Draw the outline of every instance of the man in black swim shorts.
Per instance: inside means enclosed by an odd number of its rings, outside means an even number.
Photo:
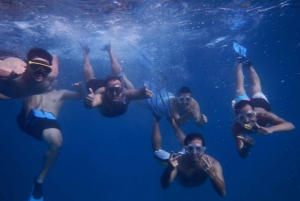
[[[56,90],[55,87],[57,83],[57,80],[54,80],[50,86],[49,91],[40,95],[36,95],[28,97],[23,100],[23,104],[21,112],[17,118],[17,122],[19,126],[22,131],[38,140],[46,143],[48,147],[47,151],[45,152],[43,165],[41,170],[34,180],[34,184],[32,192],[29,201],[43,200],[43,192],[42,185],[44,181],[46,175],[56,160],[63,140],[61,131],[60,126],[57,120],[58,115],[61,108],[63,104],[66,100],[84,99],[84,91],[81,83],[76,83],[72,85],[76,90],[77,92],[66,90]]]
[[[294,125],[290,123],[270,112],[271,111],[271,107],[267,98],[262,92],[261,87],[260,80],[257,74],[252,65],[252,62],[248,60],[248,61],[243,62],[243,58],[239,58],[237,65],[236,86],[236,98],[232,102],[232,106],[235,111],[236,115],[235,120],[232,126],[232,133],[236,143],[240,157],[245,158],[247,157],[250,149],[254,144],[254,140],[248,136],[244,137],[245,133],[251,134],[252,133],[258,133],[262,135],[267,135],[272,133],[277,132],[289,131],[294,129]],[[252,96],[250,99],[246,94],[244,86],[244,82],[243,67],[249,70],[250,74],[251,86],[252,92]],[[272,126],[268,126],[268,124],[272,124]]]
[[[84,104],[87,109],[97,108],[98,111],[104,116],[110,118],[116,117],[122,115],[126,112],[129,105],[132,100],[146,99],[152,97],[153,93],[144,85],[143,89],[136,90],[130,81],[128,80],[116,58],[111,48],[110,44],[105,45],[104,51],[105,49],[110,56],[111,66],[112,75],[103,80],[95,78],[94,71],[91,65],[90,60],[88,55],[90,50],[85,43],[81,42],[80,43],[83,53],[84,59],[83,70],[84,78],[89,93],[85,100]]]

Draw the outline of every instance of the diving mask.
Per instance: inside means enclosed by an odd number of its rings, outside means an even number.
[[[52,67],[51,66],[46,64],[42,61],[34,60],[35,61],[30,61],[28,62],[29,66],[29,69],[34,72],[36,72],[40,70],[40,68],[42,72],[47,75],[48,73],[49,75],[52,71]]]
[[[106,91],[110,93],[110,94],[114,94],[115,92],[116,96],[118,96],[122,93],[123,89],[122,87],[106,87]]]
[[[235,118],[238,123],[243,127],[249,130],[253,130],[251,129],[255,126],[254,125],[251,121],[252,118],[256,117],[256,112],[254,111],[250,111],[246,113],[242,113],[240,114]]]
[[[191,145],[184,146],[185,152],[189,154],[203,154],[206,148],[206,147],[199,145],[195,145],[189,144]]]
[[[189,104],[192,98],[191,96],[180,96],[178,97],[177,98],[177,99],[179,103]]]

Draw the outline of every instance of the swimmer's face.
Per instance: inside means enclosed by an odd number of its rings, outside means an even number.
[[[117,102],[122,101],[122,92],[123,90],[122,85],[120,81],[116,79],[117,80],[110,80],[107,84],[106,88],[105,93],[109,100],[110,99],[112,101]]]
[[[244,107],[237,110],[237,117],[239,117],[239,118],[244,124],[248,124],[252,126],[252,127],[256,124],[257,120],[257,117],[255,112],[250,105],[245,105]]]
[[[38,71],[33,71],[28,68],[30,67],[27,67],[26,73],[27,71],[31,79],[34,79],[32,80],[38,83],[43,82],[45,78],[46,78],[48,74],[46,74],[41,70],[43,69],[36,70]],[[45,62],[49,65],[50,65],[48,61],[42,58],[34,58],[35,61],[41,61]]]
[[[201,158],[201,157],[204,153],[204,149],[203,151],[198,151],[202,149],[195,149],[198,147],[203,147],[203,142],[199,139],[195,139],[191,141],[189,141],[187,146],[190,146],[195,147],[193,151],[190,151],[190,152],[186,154],[190,162],[195,163],[196,163],[200,162]]]
[[[179,105],[184,106],[188,106],[190,103],[192,99],[191,94],[192,93],[179,93],[177,98]]]

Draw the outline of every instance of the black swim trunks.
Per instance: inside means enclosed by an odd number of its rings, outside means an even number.
[[[94,92],[98,89],[102,87],[105,87],[105,80],[103,79],[104,80],[100,79],[93,79],[89,80],[86,84],[87,90],[89,93],[89,89],[90,87],[93,91]]]
[[[269,102],[262,98],[252,98],[250,99],[251,103],[255,106],[253,107],[259,107],[264,109],[269,112],[271,111],[271,107]]]
[[[26,119],[26,114],[23,109],[22,111],[17,117],[17,122],[19,126],[19,127],[22,131],[40,141],[44,140],[43,139],[42,135],[44,130],[50,128],[55,128],[59,130],[61,130],[60,126],[56,119],[55,118],[52,113],[36,110],[31,109],[30,113]]]

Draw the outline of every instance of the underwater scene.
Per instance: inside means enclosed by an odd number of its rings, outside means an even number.
[[[153,201],[189,201],[200,200],[215,201],[219,200],[238,201],[300,201],[300,135],[298,127],[300,123],[300,15],[300,1],[296,0],[48,0],[0,0],[0,97],[1,101],[0,154],[0,201],[32,201],[36,200],[55,201],[130,201],[134,200]],[[28,52],[33,48],[43,48],[48,52],[30,57]],[[22,63],[21,71],[7,69],[15,64],[8,59],[13,58]],[[196,138],[189,141],[183,137],[191,133],[200,133],[204,139]],[[43,124],[43,128],[35,127],[26,134],[29,122]],[[256,97],[265,106],[257,106],[253,101]],[[53,89],[57,92],[55,96],[47,96]],[[44,90],[33,88],[43,83]],[[49,61],[44,55],[49,52],[52,56]],[[38,100],[41,104],[36,107],[30,107]],[[19,80],[28,74],[30,80]],[[191,103],[196,107],[189,111]],[[22,116],[27,106],[27,115]],[[87,84],[91,80],[100,82]],[[245,104],[239,108],[239,102]],[[175,156],[172,151],[180,154]]]

